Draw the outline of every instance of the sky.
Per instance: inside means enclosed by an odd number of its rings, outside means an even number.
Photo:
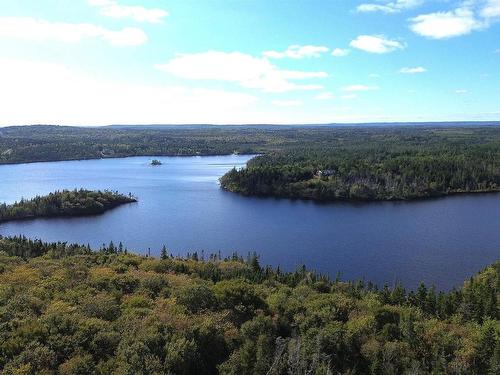
[[[138,124],[298,124],[421,121],[479,121],[500,120],[500,0],[129,0],[0,0],[0,126],[35,124],[83,125]]]

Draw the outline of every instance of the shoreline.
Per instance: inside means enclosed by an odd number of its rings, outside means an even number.
[[[199,153],[191,154],[161,154],[135,155],[113,156],[99,157],[77,158],[60,159],[50,160],[40,160],[12,162],[6,162],[0,161],[0,167],[5,166],[42,163],[54,163],[58,162],[81,161],[98,160],[117,159],[121,159],[139,157],[155,157],[159,158],[164,157],[191,157],[228,156],[232,155],[247,156],[259,156],[264,154],[262,153],[236,153],[225,153],[203,154]]]
[[[497,190],[487,190],[465,191],[456,191],[438,195],[407,198],[376,199],[317,199],[310,197],[302,196],[304,197],[292,197],[284,195],[260,194],[247,194],[229,189],[225,188],[221,186],[221,189],[229,193],[247,197],[263,199],[269,199],[297,201],[312,202],[319,204],[346,203],[357,204],[392,202],[396,203],[430,201],[457,196],[470,196],[482,194],[500,194],[500,188]]]

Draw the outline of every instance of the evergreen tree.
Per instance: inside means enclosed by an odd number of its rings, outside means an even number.
[[[165,245],[164,244],[161,250],[161,253],[160,258],[164,260],[168,258],[168,254],[167,249]]]

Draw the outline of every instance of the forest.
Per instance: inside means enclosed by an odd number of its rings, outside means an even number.
[[[253,153],[274,148],[273,143],[292,142],[286,135],[274,135],[265,129],[258,128],[212,127],[192,127],[188,126],[178,127],[169,126],[157,127],[73,127],[41,125],[0,128],[0,164],[48,161],[92,159],[133,156],[182,156],[205,155],[225,155],[235,153]]]
[[[2,374],[260,374],[464,374],[491,375],[500,373],[500,326],[499,321],[500,261],[465,281],[461,288],[447,292],[438,292],[431,286],[421,285],[416,291],[407,291],[400,285],[377,287],[370,283],[332,280],[301,267],[294,272],[283,272],[278,268],[262,267],[254,253],[243,258],[237,254],[224,258],[219,254],[194,253],[185,258],[173,257],[164,246],[159,258],[134,255],[121,244],[110,243],[93,252],[89,247],[64,243],[46,243],[21,237],[0,238],[0,369]]]
[[[116,207],[120,205],[138,201],[131,194],[125,195],[115,192],[105,190],[103,191],[94,191],[83,189],[76,189],[74,190],[67,190],[57,191],[44,196],[37,196],[31,199],[24,199],[9,205],[4,203],[0,205],[0,222],[19,220],[43,217],[62,217],[92,215],[100,214],[108,210]]]
[[[338,138],[323,144],[317,141],[281,150],[269,152],[250,160],[246,168],[238,170],[233,169],[221,178],[221,185],[225,190],[248,195],[311,199],[323,201],[342,200],[395,200],[428,198],[460,193],[500,192],[500,128],[482,129],[435,129],[391,129],[382,130],[366,129],[342,136],[337,132]]]
[[[29,126],[4,128],[0,130],[0,163],[11,163],[133,156],[206,155],[219,155],[236,153],[260,155],[250,161],[246,169],[229,171],[221,180],[221,186],[226,190],[247,195],[323,200],[393,200],[435,197],[458,193],[489,192],[500,192],[500,126],[482,124],[473,126],[445,125],[358,126],[188,126],[102,127],[94,128],[51,126]]]

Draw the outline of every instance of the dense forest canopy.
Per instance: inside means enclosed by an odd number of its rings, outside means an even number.
[[[328,141],[315,140],[291,147],[267,153],[251,160],[247,168],[228,172],[221,180],[221,184],[225,189],[247,195],[269,196],[323,200],[390,200],[424,198],[459,193],[482,192],[500,192],[500,128],[439,128],[419,129],[395,128],[391,129],[336,130]]]
[[[0,163],[9,163],[149,155],[215,155],[236,153],[263,154],[251,161],[245,170],[231,171],[220,181],[225,189],[243,194],[324,200],[383,200],[423,198],[457,193],[500,191],[500,126],[413,126],[345,126],[341,127],[241,126],[167,127],[114,127],[86,128],[47,126],[8,127],[0,130]]]
[[[110,209],[126,203],[136,202],[136,200],[131,194],[124,195],[117,192],[107,191],[94,191],[82,189],[68,190],[57,191],[44,196],[37,196],[28,200],[23,199],[10,205],[4,203],[0,205],[0,222],[33,218],[42,217],[79,216],[100,214]]]
[[[362,147],[366,142],[372,144],[381,142],[380,146],[401,143],[424,146],[429,142],[435,145],[441,142],[456,144],[482,144],[487,143],[498,144],[500,136],[500,126],[426,126],[422,125],[402,126],[348,126],[336,127],[314,126],[203,126],[111,127],[76,127],[39,125],[0,128],[0,163],[14,163],[40,161],[70,160],[108,157],[170,155],[221,155],[235,153],[261,153],[308,148],[315,150],[337,147],[356,148]]]
[[[499,316],[500,266],[498,262],[464,283],[461,289],[443,293],[422,285],[415,291],[408,292],[399,285],[378,289],[369,283],[331,280],[302,268],[292,273],[261,267],[255,254],[243,259],[237,255],[224,259],[215,254],[204,258],[196,252],[185,259],[171,257],[165,247],[160,259],[129,254],[121,245],[110,244],[95,252],[84,246],[0,237],[0,369],[3,374],[260,374],[498,374],[500,370],[500,331]]]
[[[273,143],[280,143],[287,142],[287,136],[271,137],[266,129],[206,127],[191,128],[165,127],[140,129],[140,127],[122,128],[105,127],[89,128],[54,126],[22,126],[16,127],[0,128],[0,163],[14,163],[44,161],[89,159],[130,156],[221,155],[236,153],[252,153],[274,148]]]

